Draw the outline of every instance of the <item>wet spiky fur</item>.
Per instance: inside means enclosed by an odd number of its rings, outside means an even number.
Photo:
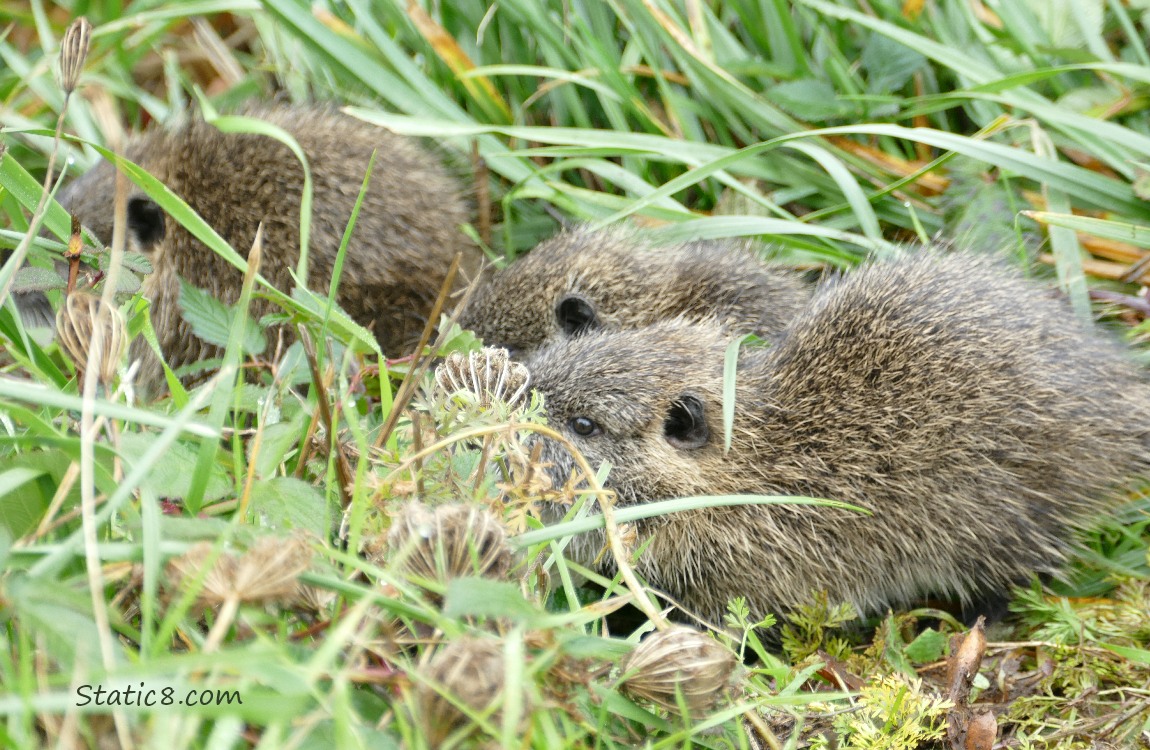
[[[551,340],[569,337],[557,315],[561,301],[574,295],[588,304],[596,317],[591,329],[616,330],[641,327],[668,318],[716,319],[739,333],[755,333],[765,338],[776,335],[810,298],[811,289],[797,273],[766,264],[736,242],[713,241],[661,244],[623,227],[595,230],[582,226],[567,230],[539,245],[524,257],[492,275],[479,289],[462,317],[461,324],[475,331],[490,346],[505,347],[524,355]]]
[[[724,455],[721,411],[723,354],[729,337],[717,326],[674,320],[640,330],[588,335],[542,348],[528,364],[535,387],[543,393],[552,424],[563,430],[595,467],[607,460],[612,466],[608,482],[624,505],[682,496],[744,493],[801,495],[845,501],[868,509],[871,517],[828,507],[769,505],[725,507],[675,514],[639,523],[637,546],[651,540],[635,569],[690,610],[720,623],[729,598],[746,596],[755,615],[793,608],[819,588],[868,612],[930,593],[969,599],[998,591],[1036,571],[1056,571],[1064,560],[1074,528],[1090,523],[1113,502],[1124,480],[1150,467],[1150,391],[1142,374],[1112,340],[1082,326],[1055,296],[990,258],[970,254],[923,253],[873,264],[826,284],[772,346],[740,353],[732,450]],[[691,397],[703,405],[707,441],[686,450],[670,443],[668,415]],[[553,442],[543,453],[557,482],[566,478],[573,460]],[[588,535],[572,547],[587,563],[603,539]],[[572,428],[576,417],[590,418],[602,433],[581,438]]]
[[[407,352],[417,340],[456,251],[464,251],[465,268],[476,265],[479,253],[459,229],[470,217],[461,187],[435,156],[412,141],[324,107],[275,106],[249,109],[242,114],[269,121],[292,134],[308,158],[314,186],[309,258],[309,288],[326,292],[335,259],[373,151],[378,151],[369,186],[348,247],[337,302],[361,324],[372,327],[385,352],[396,356]],[[241,254],[248,253],[260,221],[264,222],[262,274],[283,291],[290,291],[299,251],[299,222],[304,170],[286,146],[269,137],[249,134],[226,134],[194,117],[174,130],[151,130],[129,142],[124,153],[179,195]],[[168,216],[160,237],[155,242],[133,236],[130,218],[129,237],[134,249],[149,253],[156,270],[145,279],[145,295],[152,301],[152,319],[167,361],[174,367],[218,355],[219,350],[198,340],[178,313],[179,276],[228,304],[238,300],[243,273],[208,249]],[[60,201],[104,242],[111,241],[115,169],[104,161],[67,187]],[[159,378],[158,363],[152,361],[140,378],[148,382]],[[268,302],[254,299],[252,313],[257,317],[273,309]],[[128,200],[144,195],[133,185]]]

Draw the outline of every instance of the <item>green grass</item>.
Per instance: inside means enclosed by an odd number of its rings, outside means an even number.
[[[6,303],[0,319],[0,747],[132,744],[137,747],[429,747],[428,719],[445,678],[431,664],[440,642],[495,629],[504,673],[497,709],[456,711],[496,748],[747,747],[739,713],[754,705],[783,746],[804,747],[824,728],[862,747],[899,747],[883,716],[901,716],[903,737],[929,736],[945,681],[935,665],[955,624],[931,611],[896,613],[881,621],[870,645],[854,646],[839,627],[847,614],[819,604],[791,619],[781,655],[765,648],[737,606],[724,643],[761,658],[729,702],[691,721],[626,696],[618,664],[638,635],[603,632],[603,613],[622,604],[628,588],[610,580],[601,603],[575,584],[579,569],[560,554],[571,533],[589,523],[581,510],[560,531],[541,531],[530,513],[532,487],[498,486],[482,455],[511,469],[528,461],[521,438],[531,427],[441,395],[421,397],[425,416],[382,436],[404,366],[382,376],[361,369],[381,361],[370,337],[331,307],[326,288],[275,300],[331,347],[241,379],[246,315],[204,305],[228,351],[210,383],[150,404],[86,387],[62,350],[28,337]],[[72,14],[86,14],[96,27],[82,85],[68,106],[57,162],[76,174],[105,152],[108,117],[133,129],[172,119],[197,100],[219,109],[274,93],[293,100],[336,100],[357,116],[430,141],[461,174],[471,175],[473,148],[487,167],[474,188],[494,201],[492,251],[513,258],[556,230],[556,216],[595,222],[639,221],[665,237],[755,237],[784,264],[847,267],[870,254],[940,234],[1024,257],[1038,276],[1056,276],[1082,315],[1089,314],[1088,288],[1135,293],[1118,279],[1150,246],[1150,7],[1113,0],[983,2],[554,0],[317,3],[289,0],[172,3],[78,0],[74,3],[10,2],[0,9],[0,211],[7,219],[0,246],[13,249],[38,220],[66,242],[68,218],[56,205],[34,217],[63,95],[53,74],[58,42]],[[1030,645],[992,646],[982,691],[993,691],[997,673],[1016,687],[1001,699],[1000,734],[1022,747],[1090,748],[1094,737],[1132,748],[1150,724],[1150,563],[1145,499],[1092,534],[1068,581],[1018,597],[1011,639]],[[518,556],[509,581],[429,582],[375,549],[394,509],[415,496],[500,499]],[[128,686],[237,690],[243,706],[79,706],[78,685]],[[212,557],[181,578],[169,565],[200,542],[291,592],[275,594],[212,579]],[[818,647],[866,678],[866,711],[840,713],[849,700],[819,674]],[[205,225],[196,229],[213,250],[245,269],[247,248],[230,248]],[[191,228],[198,220],[158,185],[145,186],[173,217]],[[279,546],[298,556],[270,566],[258,539],[305,538]],[[148,331],[141,307],[122,294],[130,332]],[[28,250],[41,267],[62,247],[46,239]],[[339,454],[355,481],[346,501],[337,480]],[[444,348],[468,348],[473,340],[458,332]],[[129,257],[121,277],[147,270]],[[0,270],[0,288],[16,274],[10,262]]]

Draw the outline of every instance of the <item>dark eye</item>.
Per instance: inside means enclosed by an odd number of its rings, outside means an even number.
[[[579,416],[571,419],[569,425],[576,434],[583,437],[588,437],[597,435],[602,433],[602,430],[598,424],[592,420],[586,417]]]
[[[562,299],[556,307],[556,317],[561,329],[569,336],[579,335],[598,327],[595,311],[591,304],[581,297],[572,295]]]

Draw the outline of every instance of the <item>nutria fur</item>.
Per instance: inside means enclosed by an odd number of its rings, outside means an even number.
[[[637,547],[650,540],[635,569],[691,611],[720,624],[729,598],[745,596],[755,616],[793,608],[819,589],[866,612],[905,603],[927,592],[970,599],[1004,590],[1032,572],[1057,571],[1072,543],[1073,530],[1094,520],[1117,498],[1125,480],[1149,467],[1150,391],[1142,374],[1106,336],[1081,326],[1064,303],[995,260],[974,255],[925,253],[869,266],[826,284],[772,346],[740,352],[732,448],[724,455],[722,416],[723,355],[730,336],[717,326],[670,320],[642,330],[591,334],[546,346],[527,362],[534,386],[544,395],[550,422],[574,442],[595,468],[606,460],[612,466],[608,481],[622,506],[691,495],[774,494],[828,498],[862,506],[871,517],[825,506],[749,505],[699,510],[639,522]],[[573,459],[558,443],[548,442],[542,457],[557,485],[567,479]],[[572,543],[573,556],[587,564],[601,548],[602,536],[586,535]],[[566,509],[552,505],[552,519]]]
[[[384,351],[394,357],[408,352],[416,342],[456,252],[464,252],[466,269],[477,265],[478,251],[459,229],[470,218],[461,187],[435,156],[412,141],[327,108],[280,106],[248,109],[243,114],[271,122],[293,135],[308,158],[313,182],[308,287],[326,294],[336,256],[373,151],[378,151],[369,186],[347,249],[337,302],[359,323],[372,328]],[[299,250],[299,223],[303,168],[287,147],[270,137],[248,134],[226,134],[197,118],[171,130],[154,129],[130,141],[124,153],[179,195],[242,255],[246,255],[263,221],[262,274],[281,291],[290,292]],[[128,202],[129,248],[149,254],[156,270],[145,279],[144,293],[152,302],[152,320],[168,364],[175,367],[220,354],[218,349],[197,339],[178,311],[179,276],[225,303],[234,303],[239,297],[243,273],[203,245],[133,185]],[[111,241],[115,169],[104,161],[68,186],[59,200],[105,243]],[[254,298],[251,312],[256,318],[273,310],[271,303]],[[160,377],[157,362],[139,377],[152,383]],[[143,348],[133,348],[133,356],[142,356]]]
[[[641,327],[667,318],[718,319],[736,333],[754,333],[766,339],[778,334],[810,298],[811,289],[796,273],[762,262],[735,242],[705,241],[661,245],[622,227],[600,230],[576,226],[544,242],[522,258],[495,273],[478,290],[460,319],[463,327],[473,329],[487,345],[507,348],[523,356],[550,340],[601,329],[616,330]]]

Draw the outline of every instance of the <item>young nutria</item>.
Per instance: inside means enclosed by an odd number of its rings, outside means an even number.
[[[1095,520],[1118,495],[1124,480],[1150,467],[1150,391],[1143,376],[1113,341],[1079,324],[1064,304],[994,259],[970,254],[923,253],[867,266],[825,285],[771,346],[741,351],[738,366],[732,446],[725,454],[722,409],[724,351],[731,337],[718,326],[674,320],[633,331],[590,334],[548,345],[527,362],[534,386],[544,395],[549,418],[595,466],[611,464],[608,482],[623,506],[682,496],[744,494],[810,496],[860,505],[873,515],[817,506],[749,505],[703,509],[638,522],[636,548],[650,541],[635,569],[689,610],[719,624],[731,597],[746,597],[755,616],[792,608],[820,589],[867,612],[906,602],[927,592],[967,599],[1002,591],[1034,571],[1056,571],[1072,543],[1072,529]],[[546,441],[542,459],[557,486],[569,477],[573,459],[558,443]],[[577,537],[569,550],[585,564],[596,557],[602,535]],[[554,505],[547,510],[552,520],[566,509]]]
[[[359,323],[372,328],[385,353],[405,354],[417,340],[455,254],[463,250],[466,270],[477,266],[478,251],[459,229],[470,217],[461,187],[435,156],[412,141],[327,108],[278,106],[248,110],[242,114],[268,121],[292,134],[308,158],[313,184],[308,287],[321,293],[327,290],[336,256],[373,151],[378,151],[369,186],[346,252],[337,302]],[[262,274],[282,291],[290,291],[298,256],[303,170],[297,158],[280,141],[260,135],[224,133],[195,117],[173,130],[152,130],[130,141],[124,153],[180,196],[237,251],[246,255],[263,221]],[[218,349],[197,339],[178,311],[179,276],[228,304],[238,300],[243,273],[203,245],[132,184],[127,205],[129,248],[150,254],[155,270],[145,280],[144,294],[152,301],[152,320],[167,362],[175,367],[219,354]],[[115,169],[105,161],[68,186],[59,200],[105,243],[111,241]],[[273,309],[269,302],[253,299],[252,315],[258,317]],[[152,383],[161,377],[155,362],[139,379]]]
[[[615,330],[640,327],[675,316],[716,319],[737,333],[754,333],[766,338],[776,335],[810,298],[810,289],[796,273],[770,266],[733,242],[705,241],[660,245],[624,228],[595,230],[577,226],[542,243],[523,258],[493,274],[479,289],[463,314],[460,324],[475,331],[488,345],[506,348],[523,356],[551,340],[600,329]]]

